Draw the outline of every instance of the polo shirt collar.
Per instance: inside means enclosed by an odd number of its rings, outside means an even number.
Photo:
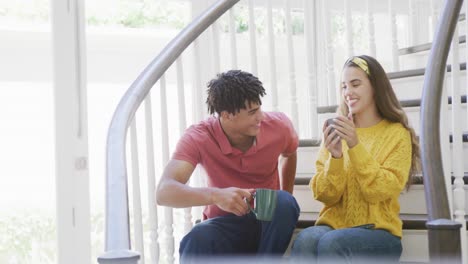
[[[221,126],[220,121],[218,117],[213,117],[212,127],[213,127],[214,136],[219,145],[221,150],[224,155],[230,154],[236,151],[231,145],[228,139]],[[257,152],[257,150],[259,142],[259,138],[261,137],[262,131],[262,127],[261,127],[259,132],[256,137],[252,146],[243,154],[252,154]]]
[[[219,118],[215,117],[213,117],[214,120],[212,124],[214,133],[214,136],[220,147],[223,154],[229,154],[233,152],[232,146],[231,145],[221,126]]]

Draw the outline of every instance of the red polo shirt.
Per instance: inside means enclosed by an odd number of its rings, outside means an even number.
[[[256,137],[255,143],[244,153],[238,149],[232,147],[222,129],[218,117],[211,117],[188,128],[179,141],[172,158],[189,162],[194,166],[201,164],[207,174],[207,183],[209,187],[225,188],[229,187],[248,188],[260,188],[279,189],[278,157],[282,154],[286,156],[297,151],[298,143],[298,137],[289,118],[285,114],[277,112],[264,112],[264,118],[260,126],[260,130]],[[227,214],[215,205],[205,207],[204,214],[205,219]]]

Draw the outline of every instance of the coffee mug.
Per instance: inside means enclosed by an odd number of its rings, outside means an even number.
[[[263,221],[271,221],[273,217],[276,208],[277,202],[277,191],[269,189],[256,189],[256,191],[253,195],[254,199],[254,208],[250,210],[255,214],[257,219]]]
[[[330,126],[331,125],[335,124],[334,118],[330,118],[326,120],[326,127]],[[330,134],[336,129],[332,127],[329,132],[328,134]],[[337,136],[336,134],[335,137],[333,138],[334,140]]]
[[[327,127],[334,124],[335,122],[334,123],[334,118],[330,118],[326,120],[326,127]],[[329,133],[332,133],[335,129],[333,128],[332,127]]]

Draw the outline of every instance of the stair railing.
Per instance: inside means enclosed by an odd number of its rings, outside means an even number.
[[[106,210],[105,229],[105,253],[98,258],[98,263],[123,263],[136,264],[140,257],[139,253],[131,250],[130,237],[128,191],[126,160],[126,140],[128,128],[132,121],[138,108],[153,86],[186,48],[216,20],[240,0],[219,0],[195,19],[176,36],[163,50],[144,70],[132,84],[120,101],[115,111],[108,131],[106,153]]]
[[[444,77],[449,49],[458,19],[463,0],[446,0],[443,11],[437,28],[427,64],[424,80],[421,107],[421,133],[420,137],[422,157],[422,165],[424,181],[425,194],[429,220],[426,224],[428,229],[429,255],[431,263],[461,263],[460,228],[461,224],[452,220],[450,209],[443,168],[440,141],[440,114]]]

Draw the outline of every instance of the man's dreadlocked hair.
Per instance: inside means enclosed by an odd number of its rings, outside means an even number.
[[[208,96],[206,101],[208,108],[209,114],[217,113],[219,114],[223,111],[227,111],[228,113],[235,114],[246,107],[245,102],[261,104],[261,97],[265,95],[266,93],[261,81],[256,77],[250,73],[239,70],[231,70],[224,73],[217,74],[216,78],[212,80],[207,84],[208,88],[207,90]]]

